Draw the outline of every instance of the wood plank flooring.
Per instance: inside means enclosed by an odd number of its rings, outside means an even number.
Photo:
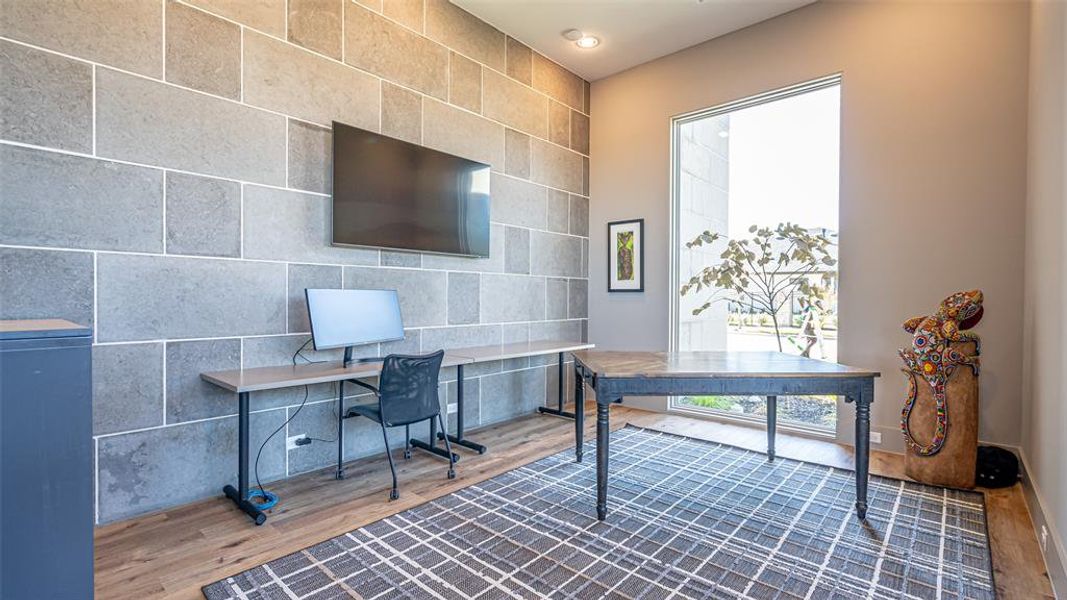
[[[329,469],[301,475],[269,486],[283,498],[264,526],[256,527],[222,496],[97,528],[95,539],[96,597],[103,600],[117,598],[201,598],[200,586],[295,551],[562,450],[573,447],[573,422],[549,416],[530,416],[474,432],[470,437],[489,446],[489,453],[481,456],[462,450],[456,480],[446,480],[446,462],[415,450],[411,461],[403,461],[397,451],[401,496],[399,501],[388,502],[389,470],[384,455],[348,463],[346,481],[335,481]],[[1001,599],[1052,598],[1052,593],[1020,485],[1011,488],[986,491],[996,586]],[[763,451],[767,440],[764,430],[675,415],[655,413],[620,406],[612,409],[612,429],[632,424]],[[777,455],[851,469],[853,463],[851,447],[779,433]],[[903,478],[903,456],[875,451],[871,458],[871,474]],[[587,440],[592,439],[593,418],[587,418]]]

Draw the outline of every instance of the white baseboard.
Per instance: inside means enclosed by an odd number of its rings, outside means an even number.
[[[1049,534],[1048,547],[1043,553],[1047,571],[1053,587],[1053,592],[1057,598],[1067,598],[1067,551],[1064,546],[1064,541],[1056,527],[1048,520],[1045,502],[1036,481],[1031,478],[1025,452],[1020,448],[1015,448],[1016,454],[1020,457],[1023,474],[1023,487],[1031,518],[1039,541],[1041,526],[1047,527]]]

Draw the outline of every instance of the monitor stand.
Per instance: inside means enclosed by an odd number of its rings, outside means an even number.
[[[379,362],[383,360],[381,357],[353,358],[352,354],[353,352],[353,346],[346,346],[344,349],[343,368],[346,368],[353,364]]]

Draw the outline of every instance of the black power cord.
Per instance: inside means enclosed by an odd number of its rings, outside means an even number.
[[[262,452],[271,439],[284,429],[296,417],[306,404],[309,398],[309,385],[304,385],[304,397],[298,408],[276,429],[262,442],[257,452],[254,467],[254,474],[258,490],[254,490],[249,496],[263,498],[264,502],[259,505],[260,510],[265,510],[274,506],[278,501],[277,495],[265,490],[260,480],[258,468]],[[292,364],[296,367],[298,358],[304,360],[306,364],[319,363],[328,361],[313,361],[301,354],[314,339],[310,338],[296,350],[291,359]],[[337,440],[327,440],[306,436],[296,441],[296,446],[303,446],[311,444],[313,440],[328,443],[333,443]],[[334,414],[336,419],[337,414],[335,409]]]

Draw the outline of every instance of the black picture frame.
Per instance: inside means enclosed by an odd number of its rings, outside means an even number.
[[[607,223],[607,292],[644,292],[644,218],[615,221]],[[617,228],[624,228],[628,226],[635,232],[632,255],[633,266],[636,266],[634,277],[635,283],[631,285],[623,285],[621,280],[617,277],[618,269],[613,269],[612,264],[613,257],[618,258],[616,251],[616,238],[613,230]]]

